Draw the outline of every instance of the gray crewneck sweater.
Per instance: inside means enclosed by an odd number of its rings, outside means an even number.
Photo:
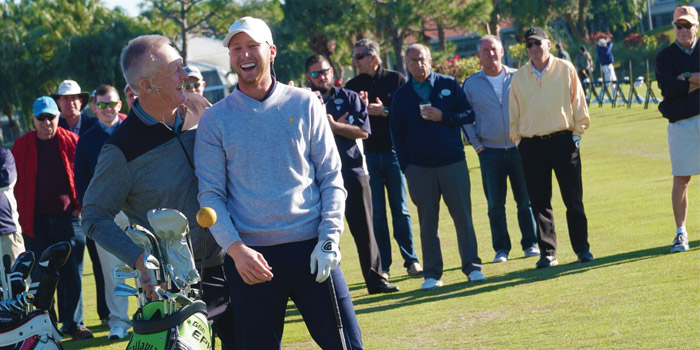
[[[278,83],[271,95],[262,102],[253,99],[236,89],[228,96],[205,111],[200,121],[195,144],[195,172],[199,181],[199,205],[214,208],[219,219],[210,230],[220,246],[226,250],[235,242],[240,241],[250,246],[268,246],[317,238],[320,242],[330,239],[337,243],[343,228],[343,214],[346,195],[341,174],[341,162],[326,115],[325,109],[312,92]]]

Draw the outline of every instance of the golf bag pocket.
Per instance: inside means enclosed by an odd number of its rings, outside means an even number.
[[[211,335],[211,329],[208,322],[206,304],[198,300],[192,304],[185,306],[170,315],[165,317],[163,301],[153,301],[148,303],[134,316],[133,325],[133,334],[126,350],[162,350],[212,350]]]
[[[0,350],[17,350],[21,349],[34,350],[58,350],[62,349],[60,342],[62,335],[50,317],[47,311],[43,310],[37,310],[31,313],[20,322],[12,326],[0,329]]]

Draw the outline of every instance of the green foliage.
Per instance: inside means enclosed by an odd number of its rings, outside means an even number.
[[[508,46],[508,52],[510,56],[514,58],[516,63],[514,67],[519,67],[523,65],[523,63],[527,61],[528,56],[525,45],[525,43],[519,43]]]
[[[455,56],[444,61],[435,67],[435,71],[439,73],[455,77],[460,83],[468,77],[481,69],[479,58],[476,55],[468,58],[462,58],[458,56]]]
[[[629,75],[628,71],[631,61],[634,77],[646,76],[646,68],[647,60],[649,63],[650,75],[652,78],[655,74],[655,60],[657,53],[670,44],[672,40],[666,33],[662,33],[655,35],[649,33],[645,34],[632,33],[623,41],[622,45],[617,45],[613,47],[613,52],[615,59],[615,64],[618,68],[618,72],[621,70],[625,72],[625,75]]]

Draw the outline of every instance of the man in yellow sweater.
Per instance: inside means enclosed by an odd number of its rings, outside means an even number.
[[[568,209],[566,214],[571,243],[580,263],[594,260],[589,250],[587,221],[582,200],[582,181],[579,143],[581,136],[588,127],[590,120],[583,90],[574,66],[569,62],[550,55],[551,43],[546,32],[539,27],[532,27],[525,32],[526,47],[531,60],[516,72],[512,78],[509,103],[510,125],[510,136],[520,152],[526,184],[536,221],[541,256],[535,267],[544,268],[557,265],[556,252],[556,235],[551,201],[552,193],[552,170],[557,177],[563,201]]]

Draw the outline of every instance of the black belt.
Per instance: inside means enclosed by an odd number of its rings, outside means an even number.
[[[539,136],[533,136],[530,138],[544,140],[553,138],[566,135],[571,135],[572,133],[572,131],[568,130],[564,130],[556,132],[547,135]]]

